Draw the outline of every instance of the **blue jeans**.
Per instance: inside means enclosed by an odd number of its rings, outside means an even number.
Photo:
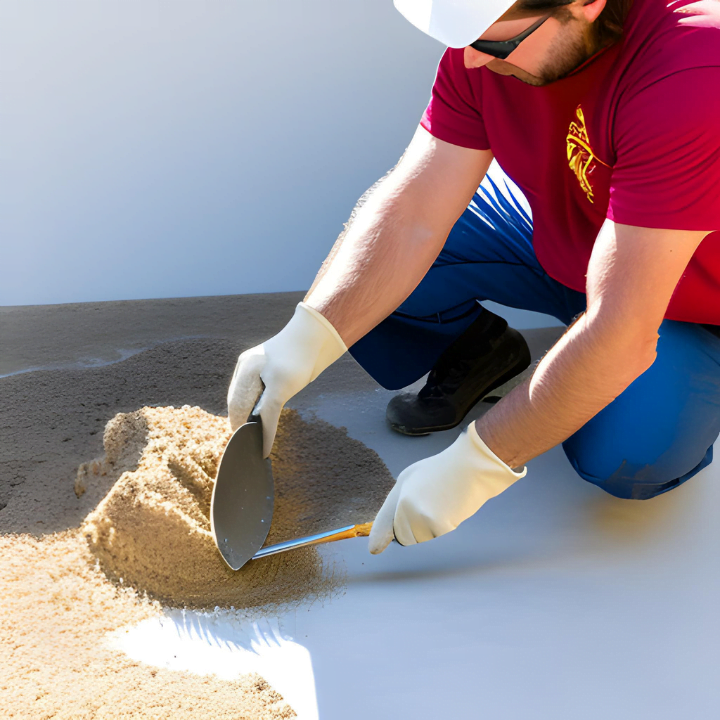
[[[489,300],[511,307],[545,313],[567,324],[586,308],[586,295],[568,288],[549,277],[537,261],[532,244],[532,221],[522,193],[494,167],[451,232],[438,258],[410,297],[390,316],[349,349],[356,360],[379,384],[389,389],[403,388],[428,372],[445,349],[484,311],[479,302]],[[656,362],[609,405],[563,443],[563,449],[578,475],[619,498],[645,499],[666,492],[688,480],[712,461],[714,441],[720,433],[720,339],[699,325],[667,320],[660,325]]]

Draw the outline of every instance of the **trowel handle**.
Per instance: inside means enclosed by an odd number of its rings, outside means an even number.
[[[372,528],[372,523],[365,523],[363,524],[355,525],[335,531],[329,536],[319,540],[315,544],[330,542],[357,537],[368,537]]]
[[[369,535],[372,527],[372,523],[366,523],[357,525],[347,526],[339,529],[304,537],[294,540],[284,542],[262,548],[254,555],[252,559],[257,559],[289,550],[312,545],[316,545],[326,543],[357,537],[365,537]]]

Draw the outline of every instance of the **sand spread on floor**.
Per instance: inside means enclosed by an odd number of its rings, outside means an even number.
[[[0,677],[0,715],[4,718],[75,720],[82,718],[163,718],[181,720],[200,717],[217,719],[278,720],[297,716],[287,703],[259,675],[247,675],[232,681],[145,666],[110,646],[106,634],[161,613],[161,606],[140,597],[131,589],[118,588],[108,581],[96,565],[83,536],[76,530],[38,539],[28,535],[0,535],[0,653],[2,657]]]
[[[194,407],[148,407],[117,415],[107,423],[104,435],[104,456],[80,465],[75,482],[75,494],[89,496],[115,479],[112,488],[79,528],[40,537],[23,534],[0,535],[0,707],[4,718],[194,718],[272,720],[295,717],[294,711],[259,675],[247,675],[231,681],[142,665],[111,646],[109,637],[116,631],[162,613],[163,605],[203,608],[232,607],[263,615],[285,605],[338,593],[344,574],[323,562],[316,548],[305,548],[254,562],[235,574],[226,567],[212,541],[208,516],[213,482],[224,447],[231,434],[227,419]],[[378,456],[344,431],[318,420],[304,421],[296,411],[283,410],[272,457],[276,491],[275,511],[267,543],[373,518],[394,480]]]
[[[331,595],[343,578],[337,568],[324,562],[315,548],[304,548],[247,563],[239,572],[229,570],[219,554],[211,536],[209,514],[213,483],[224,447],[232,434],[226,418],[209,414],[200,408],[185,406],[181,408],[146,407],[132,413],[118,414],[107,424],[103,440],[105,455],[80,467],[76,481],[76,493],[83,493],[95,476],[112,473],[118,478],[112,488],[81,528],[103,571],[114,580],[131,586],[166,605],[197,608],[231,607],[250,608],[284,604]],[[275,508],[267,545],[323,529],[332,529],[340,519],[337,512],[352,523],[372,520],[371,509],[353,508],[354,487],[370,484],[380,491],[376,506],[394,481],[378,456],[361,443],[347,437],[346,432],[321,421],[304,422],[296,411],[283,410],[272,455],[275,486]],[[368,498],[359,498],[367,506]]]

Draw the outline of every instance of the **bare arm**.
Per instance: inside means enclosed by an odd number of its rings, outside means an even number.
[[[568,438],[619,395],[654,362],[658,332],[672,294],[686,266],[706,233],[702,232],[638,228],[606,221],[595,244],[588,268],[587,283],[588,308],[540,362],[533,375],[476,422],[476,431],[485,442],[509,467],[517,467]]]
[[[305,298],[305,302],[329,320],[349,347],[395,310],[415,289],[438,255],[452,227],[469,203],[492,161],[492,152],[458,147],[435,138],[419,126],[410,144],[396,167],[361,198],[345,230],[339,237]]]

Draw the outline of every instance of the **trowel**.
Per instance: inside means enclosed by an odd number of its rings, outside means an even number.
[[[274,504],[274,488],[271,461],[262,457],[263,442],[262,421],[258,415],[251,415],[246,423],[237,429],[229,440],[221,459],[211,501],[211,527],[213,538],[224,560],[231,569],[238,570],[251,560],[302,547],[356,537],[364,537],[369,535],[373,523],[348,526],[268,546],[262,548],[270,529]]]

